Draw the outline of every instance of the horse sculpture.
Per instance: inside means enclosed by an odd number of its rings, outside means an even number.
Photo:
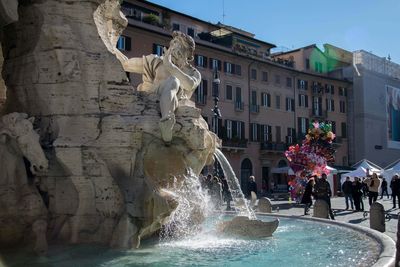
[[[33,129],[33,117],[28,119],[28,115],[21,113],[10,113],[0,118],[0,223],[0,246],[5,246],[16,245],[29,240],[33,235],[34,243],[34,249],[37,254],[45,254],[47,250],[46,230],[47,232],[47,210],[43,200],[33,182],[28,180],[27,172],[24,161],[24,158],[28,160],[30,164],[30,171],[34,174],[47,170],[48,166],[48,162],[40,145],[39,140],[39,136]]]

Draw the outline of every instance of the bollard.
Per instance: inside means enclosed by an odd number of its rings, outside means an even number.
[[[400,216],[398,217],[397,234],[396,251],[395,267],[396,266],[400,266],[399,263],[400,265]]]
[[[313,212],[313,217],[322,218],[326,219],[329,218],[329,208],[327,202],[323,200],[319,199],[315,201]]]
[[[269,198],[263,197],[264,198],[260,198],[258,202],[258,211],[260,212],[271,213],[272,211],[272,206],[271,202]]]
[[[382,204],[378,202],[376,202],[372,204],[370,208],[370,228],[381,232],[385,232],[385,212],[384,208]]]

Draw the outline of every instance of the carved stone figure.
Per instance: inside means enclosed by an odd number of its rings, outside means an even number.
[[[162,137],[165,142],[170,142],[172,138],[172,132],[175,121],[175,111],[178,106],[178,101],[183,98],[190,98],[196,87],[200,84],[201,78],[201,73],[188,62],[193,60],[193,56],[195,45],[194,40],[189,36],[176,30],[173,34],[173,38],[168,49],[164,49],[164,55],[160,57],[153,55],[144,56],[141,58],[134,58],[128,59],[121,53],[117,50],[115,51],[116,55],[123,65],[124,69],[129,72],[139,73],[143,75],[143,83],[139,85],[138,90],[142,90],[157,93],[160,102],[161,118],[159,123]]]
[[[5,245],[16,244],[29,235],[26,231],[27,228],[35,234],[35,251],[40,254],[46,253],[47,249],[46,233],[47,227],[47,210],[43,200],[33,182],[29,182],[24,162],[24,157],[30,162],[30,171],[34,174],[47,170],[48,166],[48,162],[39,143],[39,135],[34,131],[32,126],[33,118],[27,119],[27,114],[17,113],[11,113],[0,118],[0,227],[0,245]]]

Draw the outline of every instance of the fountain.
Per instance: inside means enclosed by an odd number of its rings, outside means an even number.
[[[198,264],[220,266],[231,260],[237,265],[271,262],[284,255],[291,246],[287,240],[296,237],[298,243],[307,242],[310,236],[298,234],[308,229],[315,239],[332,238],[339,232],[337,227],[321,223],[311,224],[282,219],[282,225],[277,229],[278,221],[265,216],[256,216],[245,200],[232,170],[218,147],[221,141],[210,131],[199,110],[189,99],[200,79],[198,71],[180,57],[190,58],[194,49],[194,42],[184,34],[174,33],[170,46],[162,59],[149,55],[139,60],[126,58],[115,49],[116,43],[127,23],[121,12],[118,0],[62,0],[26,1],[7,0],[0,2],[3,32],[2,46],[4,58],[3,75],[7,89],[7,99],[3,109],[0,127],[0,155],[14,164],[0,170],[0,206],[11,202],[13,209],[0,210],[0,265],[21,266],[57,265],[62,266],[117,266],[149,264],[167,266]],[[221,164],[235,198],[235,205],[239,210],[239,216],[212,215],[207,208],[207,197],[201,189],[197,177],[204,166],[212,163],[214,154]],[[145,66],[144,83],[135,90],[128,81],[125,70],[132,71]],[[345,231],[337,246],[353,234],[357,243],[376,245],[376,241],[370,238],[363,239],[351,231]],[[365,257],[358,255],[351,259],[371,262],[379,253],[374,252]],[[48,257],[38,257],[31,255],[33,250]],[[270,236],[276,230],[273,238],[261,238]],[[341,257],[348,258],[345,250]],[[25,168],[23,157],[27,159]]]

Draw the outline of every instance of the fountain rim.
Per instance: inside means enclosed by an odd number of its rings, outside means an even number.
[[[320,218],[310,217],[306,217],[295,215],[286,215],[282,214],[270,213],[257,212],[254,214],[264,216],[282,218],[295,219],[307,221],[314,221],[327,224],[335,225],[347,228],[366,235],[374,240],[381,246],[381,250],[379,255],[376,261],[371,267],[389,267],[395,265],[396,251],[396,245],[393,239],[386,235],[380,232],[363,226],[351,224],[349,223]],[[223,213],[229,215],[237,215],[237,212],[233,211],[221,211],[217,213]]]

